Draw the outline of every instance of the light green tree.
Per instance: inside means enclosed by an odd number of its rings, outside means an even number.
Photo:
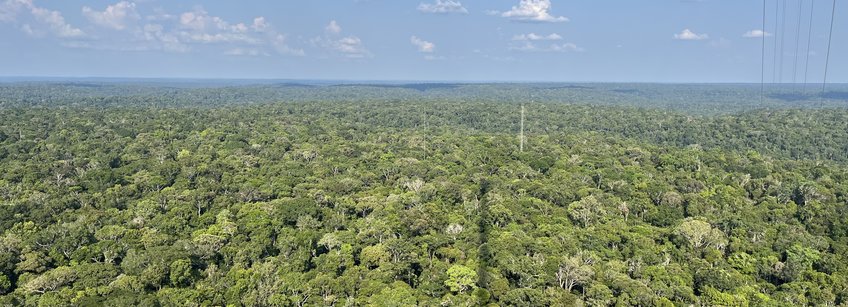
[[[474,284],[477,279],[477,272],[470,268],[462,265],[454,265],[447,270],[448,278],[445,282],[445,285],[449,287],[452,292],[463,293],[468,290],[475,288]]]

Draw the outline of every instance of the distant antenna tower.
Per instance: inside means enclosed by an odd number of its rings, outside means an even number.
[[[428,153],[428,142],[427,137],[429,133],[428,117],[426,109],[424,109],[424,105],[421,106],[422,110],[422,114],[424,127],[423,136],[424,158],[427,159]],[[429,94],[428,97],[428,102],[426,103],[430,103]]]
[[[520,152],[523,152],[525,139],[524,132],[525,111],[525,107],[523,103],[522,103],[521,108],[521,112],[520,133]]]

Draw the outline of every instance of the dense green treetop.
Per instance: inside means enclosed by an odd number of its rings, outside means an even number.
[[[101,91],[84,98],[76,88],[57,105],[11,103],[0,107],[0,304],[36,306],[303,306],[307,305],[366,306],[452,305],[550,306],[766,306],[841,305],[848,300],[848,110],[762,109],[706,115],[635,106],[568,104],[550,100],[506,101],[436,98],[354,99],[194,105],[183,100],[165,108],[155,94],[167,89],[137,86],[141,97],[149,97],[151,104],[89,104],[89,100],[110,101]],[[62,97],[59,85],[20,85],[3,88],[4,95],[47,87],[31,97]],[[519,104],[525,102],[527,143],[524,152],[518,149]],[[235,95],[244,90],[175,89],[178,94]],[[474,85],[480,92],[506,90],[492,85]],[[420,89],[381,88],[387,98],[394,92]]]

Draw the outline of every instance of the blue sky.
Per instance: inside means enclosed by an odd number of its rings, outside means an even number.
[[[137,77],[250,78],[361,80],[699,82],[760,82],[761,38],[766,35],[766,81],[804,82],[811,1],[815,1],[808,74],[809,82],[822,82],[831,5],[829,0],[767,0],[767,26],[762,30],[762,1],[756,0],[593,0],[379,0],[183,1],[146,0],[128,1],[78,1],[0,0],[0,76]],[[848,5],[837,6],[828,81],[848,83]]]

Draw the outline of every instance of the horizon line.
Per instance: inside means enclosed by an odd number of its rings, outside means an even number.
[[[732,81],[584,81],[548,80],[458,80],[436,79],[358,79],[302,78],[245,78],[241,77],[229,78],[207,77],[146,77],[102,76],[5,76],[0,75],[0,83],[31,82],[43,82],[89,80],[110,83],[116,83],[132,81],[171,81],[194,82],[210,81],[217,82],[236,82],[240,83],[254,81],[263,83],[284,81],[291,82],[344,83],[357,84],[386,83],[411,84],[445,83],[454,84],[532,84],[547,83],[600,84],[604,83],[611,84],[761,84],[760,82]],[[804,82],[786,82],[780,83],[768,82],[764,85],[800,85]],[[829,82],[826,84],[848,84],[848,82]],[[805,84],[822,84],[822,82],[808,82]]]

